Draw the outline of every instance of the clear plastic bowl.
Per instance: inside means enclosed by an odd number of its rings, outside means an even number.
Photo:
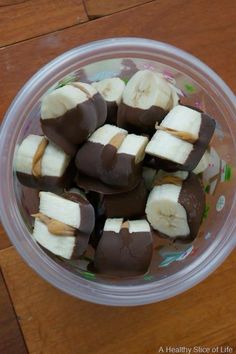
[[[0,186],[0,202],[2,223],[10,239],[25,261],[43,278],[60,289],[76,297],[92,302],[109,305],[139,305],[159,301],[176,295],[193,286],[205,278],[218,266],[233,249],[236,243],[235,230],[235,188],[236,184],[235,171],[236,162],[235,147],[236,126],[235,122],[236,112],[234,95],[222,80],[209,68],[199,60],[183,51],[167,44],[140,38],[115,38],[95,42],[70,50],[57,58],[38,71],[25,85],[18,94],[9,108],[2,125],[0,144],[1,173]],[[40,98],[51,87],[67,75],[79,75],[80,79],[95,80],[118,75],[127,80],[136,70],[145,68],[160,72],[175,86],[179,88],[179,93],[187,103],[194,105],[205,110],[217,120],[217,128],[213,141],[212,162],[203,177],[207,192],[207,208],[205,218],[198,237],[192,245],[174,245],[162,244],[160,239],[155,238],[155,253],[150,272],[144,276],[125,280],[107,279],[86,271],[83,264],[73,273],[47,255],[31,238],[31,227],[23,188],[18,182],[13,172],[13,159],[16,146],[27,134],[40,132],[39,117]]]

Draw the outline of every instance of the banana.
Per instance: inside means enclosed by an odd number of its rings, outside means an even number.
[[[126,129],[130,132],[134,132],[152,134],[155,130],[155,126],[156,122],[160,122],[168,112],[172,108],[176,105],[178,101],[177,94],[165,79],[156,73],[149,70],[140,70],[134,74],[128,82],[123,92],[122,100],[118,110],[118,126]]]
[[[152,233],[149,223],[144,219],[138,220],[126,221],[122,218],[116,218],[110,219],[108,218],[105,223],[102,235],[97,247],[94,260],[95,269],[100,273],[112,276],[121,276],[123,277],[143,274],[147,272],[151,261],[153,246]]]
[[[194,239],[197,235],[201,222],[205,206],[205,195],[201,183],[195,174],[191,173],[188,177],[177,184],[164,183],[164,184],[154,186],[149,195],[146,206],[146,212],[147,218],[153,228],[162,234],[172,239],[179,239],[188,241]]]
[[[77,182],[79,186],[82,179],[83,188],[85,188],[83,176],[90,177],[87,181],[89,184],[89,189],[99,192],[103,192],[106,194],[106,188],[101,188],[101,183],[97,186],[96,180],[101,182],[106,185],[116,188],[120,188],[120,192],[131,190],[137,185],[141,178],[141,162],[144,158],[145,152],[145,148],[148,142],[147,137],[130,134],[125,130],[112,125],[106,124],[97,130],[90,136],[88,140],[78,151],[75,161],[78,171]],[[94,184],[91,178],[95,179]]]
[[[77,258],[82,254],[83,254],[88,244],[89,238],[94,228],[95,220],[94,210],[92,206],[78,189],[72,189],[60,196],[50,192],[40,192],[39,195],[40,199],[39,212],[33,215],[35,218],[35,224],[33,233],[33,237],[39,244],[53,253],[61,256],[65,258]]]
[[[189,172],[187,171],[179,171],[169,172],[161,169],[157,170],[149,167],[143,167],[143,172],[142,174],[146,188],[150,191],[155,186],[153,185],[161,184],[160,182],[164,180],[169,177],[176,181],[178,179],[183,181],[184,180],[188,178]]]
[[[43,96],[41,104],[41,126],[44,133],[50,140],[62,148],[68,155],[74,155],[79,144],[83,143],[89,136],[92,133],[106,121],[107,109],[106,102],[98,91],[90,84],[79,82],[73,82],[57,89]]]
[[[125,85],[124,81],[117,77],[112,77],[114,78],[108,78],[97,82],[93,82],[92,85],[102,96],[105,100],[107,105],[107,116],[106,123],[112,124],[116,124],[117,122],[117,115],[118,105],[120,104]]]
[[[178,105],[171,110],[163,120],[160,125],[156,126],[157,130],[148,144],[145,151],[148,154],[160,158],[166,163],[171,162],[175,164],[175,169],[191,171],[196,167],[206,150],[215,128],[215,120],[203,113],[182,105]]]
[[[34,231],[32,237],[34,240],[44,248],[56,255],[68,259],[78,258],[77,253],[78,255],[78,250],[77,241],[76,237],[69,236],[65,235],[58,236],[49,232],[46,224],[36,218],[34,226]]]
[[[20,182],[30,187],[52,190],[57,187],[62,186],[70,179],[68,175],[68,167],[71,159],[69,155],[65,154],[65,152],[54,144],[50,142],[42,136],[34,135],[32,134],[27,136],[18,147],[15,155],[14,166],[17,176]]]

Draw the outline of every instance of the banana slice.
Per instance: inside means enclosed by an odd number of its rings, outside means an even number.
[[[91,188],[92,183],[91,178],[96,179],[109,186],[113,186],[116,188],[120,188],[120,192],[133,189],[139,183],[141,176],[141,161],[143,160],[145,148],[149,140],[145,137],[132,134],[127,135],[127,131],[118,127],[106,124],[93,133],[85,144],[78,151],[75,162],[79,173],[77,180],[78,185],[80,185],[81,175],[89,177],[90,189],[100,192],[106,190],[102,188],[100,184],[96,190],[96,183]]]
[[[106,122],[110,124],[116,124],[117,122],[117,115],[118,105],[120,104],[125,85],[124,81],[117,77],[112,77],[114,78],[109,78],[96,82],[92,83],[92,85],[102,96],[105,100],[107,104],[107,117]]]
[[[121,218],[115,218],[113,219],[107,219],[105,223],[103,233],[96,250],[94,262],[95,269],[100,273],[112,276],[121,276],[123,277],[143,274],[147,272],[151,261],[153,248],[152,232],[149,224],[145,219],[128,221],[125,221]]]
[[[24,139],[16,151],[15,160],[15,165],[14,167],[18,178],[21,183],[29,187],[53,191],[61,188],[68,184],[72,177],[73,172],[69,165],[71,159],[63,150],[47,140],[42,136],[35,135],[31,134]]]
[[[203,113],[182,105],[178,105],[172,109],[164,119],[160,125],[156,127],[157,131],[152,138],[145,150],[147,154],[160,158],[168,165],[168,161],[171,165],[175,164],[175,169],[191,171],[197,166],[205,151],[214,132],[215,126],[215,120]]]
[[[143,70],[136,72],[128,82],[123,92],[122,101],[118,110],[118,126],[126,129],[131,132],[154,134],[155,126],[156,122],[161,122],[170,109],[178,102],[177,99],[176,94],[166,80],[156,73],[148,70]]]
[[[94,131],[105,122],[107,111],[106,102],[97,90],[92,86],[88,84],[80,82],[73,82],[55,90],[46,95],[42,98],[41,109],[41,126],[44,133],[50,140],[62,148],[67,154],[71,155],[75,154],[78,145],[84,142],[88,137]]]
[[[89,238],[94,228],[95,220],[94,210],[92,206],[78,189],[72,189],[60,196],[50,192],[39,192],[40,197],[39,212],[33,215],[35,218],[35,225],[33,233],[33,238],[41,245],[53,253],[61,256],[65,258],[77,258],[82,254],[83,254],[88,244]]]
[[[76,237],[66,236],[68,235],[62,235],[58,236],[49,232],[46,224],[36,218],[34,226],[34,231],[32,236],[34,240],[47,250],[58,256],[60,256],[66,259],[74,259],[78,258],[78,241]]]
[[[205,206],[205,193],[199,180],[195,174],[191,173],[188,178],[177,184],[172,184],[168,183],[155,186],[149,195],[147,202],[146,209],[147,219],[155,230],[157,230],[164,235],[174,239],[179,239],[188,241],[194,239],[197,235],[202,218]]]

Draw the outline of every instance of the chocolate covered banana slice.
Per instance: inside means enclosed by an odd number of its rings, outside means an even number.
[[[79,144],[83,143],[88,137],[92,133],[106,121],[107,109],[106,102],[98,91],[92,86],[88,84],[79,82],[73,82],[55,90],[45,95],[42,100],[41,107],[41,124],[44,134],[53,142],[62,148],[67,154],[74,155],[77,149]]]
[[[172,108],[176,105],[178,101],[176,92],[163,77],[149,70],[142,70],[137,72],[136,72],[128,82],[123,92],[122,100],[118,110],[118,118],[117,122],[118,126],[126,129],[130,132],[153,134],[155,130],[155,126],[156,122],[161,122],[171,108]]]
[[[161,159],[167,160],[175,164],[175,169],[179,169],[191,171],[196,167],[205,152],[214,132],[216,121],[206,114],[200,112],[185,106],[179,105],[172,109],[164,119],[160,125],[156,127],[157,131],[152,138],[146,148],[146,153],[160,158]]]
[[[116,194],[110,195],[102,195],[101,198],[100,203],[98,207],[101,214],[104,214],[108,218],[118,218],[122,217],[127,219],[132,218],[143,217],[145,214],[145,210],[148,192],[142,179],[139,184],[133,190],[123,193]]]
[[[151,191],[148,198],[146,208],[147,219],[155,230],[172,239],[180,239],[186,241],[191,241],[196,237],[200,226],[205,206],[205,196],[203,188],[196,174],[190,173],[188,177],[184,180],[177,177],[168,180],[164,178],[158,181],[157,185]]]
[[[89,238],[93,230],[95,222],[95,217],[94,210],[92,206],[78,189],[73,189],[65,193],[61,196],[48,192],[40,192],[40,198],[39,213],[32,215],[36,218],[33,234],[33,238],[42,246],[56,255],[58,255],[68,259],[73,258],[77,258],[84,253],[88,244]]]
[[[96,82],[92,83],[92,85],[102,96],[105,100],[107,105],[107,116],[106,123],[112,124],[116,125],[117,121],[117,115],[118,105],[120,104],[125,85],[124,81],[117,77],[112,77],[114,78],[109,78]]]
[[[69,165],[71,159],[63,150],[47,140],[45,137],[31,134],[24,139],[16,152],[15,161],[15,170],[18,178],[21,183],[26,186],[43,190],[54,191],[63,188],[68,185],[73,176],[73,170]]]
[[[148,141],[149,140],[145,137],[132,134],[127,135],[127,131],[123,129],[107,124],[100,128],[92,134],[88,140],[78,151],[75,162],[80,175],[80,174],[97,179],[103,183],[123,190],[131,190],[137,185],[141,177],[141,162],[144,157],[144,151]],[[96,186],[91,189],[96,191]],[[79,183],[79,178],[77,178],[77,183]]]
[[[121,277],[140,275],[147,272],[151,261],[153,248],[152,232],[150,226],[146,220],[133,220],[124,222],[123,218],[115,218],[113,219],[107,219],[104,228],[103,233],[96,250],[94,264],[96,271],[103,274],[113,276],[123,276]]]

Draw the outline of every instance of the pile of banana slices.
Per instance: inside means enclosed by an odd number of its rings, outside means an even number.
[[[158,236],[184,242],[196,239],[205,209],[205,194],[201,180],[201,174],[208,166],[210,161],[209,148],[216,124],[215,120],[206,113],[194,107],[182,105],[174,87],[161,74],[147,70],[140,70],[131,77],[127,84],[119,77],[108,78],[97,82],[71,82],[44,95],[41,104],[41,124],[43,135],[30,134],[23,139],[16,152],[15,161],[15,170],[20,183],[28,187],[39,189],[39,212],[33,215],[35,221],[33,237],[47,251],[67,259],[76,259],[83,255],[91,237],[97,238],[98,247],[95,251],[94,266],[97,272],[112,275],[130,275],[143,274],[148,270],[152,257],[153,229]]]

